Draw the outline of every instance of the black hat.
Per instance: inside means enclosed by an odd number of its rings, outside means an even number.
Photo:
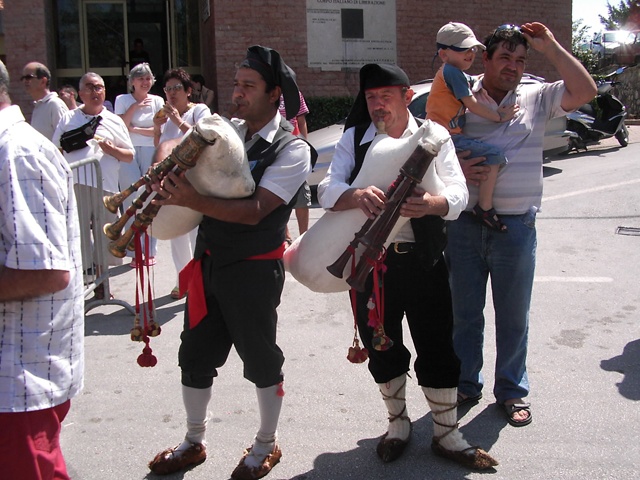
[[[371,121],[367,107],[365,96],[365,90],[388,87],[410,87],[409,79],[405,72],[399,67],[395,65],[381,64],[367,64],[362,67],[360,71],[360,90],[345,123],[345,131],[349,128],[353,126]]]
[[[285,104],[287,120],[296,117],[300,109],[300,101],[295,72],[285,64],[280,55],[276,50],[258,45],[248,47],[246,59],[239,66],[253,69],[260,73],[266,82],[281,88]]]

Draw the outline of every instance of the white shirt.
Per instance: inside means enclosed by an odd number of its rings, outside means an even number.
[[[71,152],[62,152],[69,163],[92,157],[99,159],[102,172],[103,190],[109,192],[118,192],[119,162],[116,158],[103,152],[95,139],[87,140],[87,147]],[[99,115],[102,119],[96,131],[96,136],[110,140],[116,147],[128,149],[135,152],[126,126],[120,117],[104,108]],[[81,126],[90,121],[94,116],[85,114],[80,107],[64,115],[57,127],[52,140],[56,146],[60,147],[60,138],[63,133]],[[91,175],[85,174],[85,168],[74,171],[74,182],[97,187],[97,183],[95,179],[95,172]]]
[[[153,120],[154,115],[164,106],[164,100],[160,96],[148,94],[152,101],[152,105],[136,109],[131,118],[131,125],[135,127],[146,128],[153,128],[154,125]],[[116,97],[114,113],[120,116],[124,115],[131,106],[137,102],[132,94],[124,94]],[[132,144],[135,146],[147,146],[154,147],[154,139],[153,135],[147,136],[137,133],[129,132]]]
[[[39,135],[26,122],[18,106],[12,106],[0,111],[0,265],[19,270],[61,270],[70,272],[70,282],[65,290],[28,300],[0,302],[0,412],[21,412],[50,408],[63,403],[78,394],[83,385],[84,302],[80,245],[80,233],[71,173],[66,161],[50,141]]]
[[[347,183],[355,166],[355,147],[354,143],[355,127],[351,127],[345,132],[338,143],[331,164],[325,177],[318,186],[318,199],[321,206],[326,210],[330,212],[342,194],[352,187]],[[466,182],[456,155],[453,143],[450,139],[441,149],[439,153],[434,159],[436,172],[445,185],[444,190],[440,193],[447,199],[449,210],[446,216],[441,217],[445,220],[455,220],[467,205],[468,193]],[[399,232],[394,241],[414,241],[415,237],[408,221]],[[420,128],[415,120],[411,115],[406,129],[400,138],[405,138],[410,136]],[[377,131],[372,122],[363,137],[361,144],[371,142],[375,137]],[[390,184],[396,178],[388,180]]]
[[[268,190],[282,199],[284,203],[289,203],[311,172],[310,153],[310,147],[306,142],[299,138],[290,142],[282,149],[274,162],[265,171],[258,185]],[[255,142],[260,138],[272,143],[277,132],[282,118],[277,112],[274,117],[259,131],[255,133],[249,141],[245,142],[245,148],[247,152]],[[245,138],[248,128],[245,121],[235,118],[231,120],[239,130],[241,138]]]
[[[68,107],[56,92],[51,92],[43,98],[34,102],[34,107],[31,120],[31,126],[44,135],[47,139],[51,140],[58,123],[65,113],[68,112]]]

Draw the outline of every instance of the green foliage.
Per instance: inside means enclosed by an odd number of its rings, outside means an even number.
[[[345,119],[349,112],[354,101],[352,97],[316,97],[312,98],[305,98],[305,100],[310,112],[306,117],[308,129],[309,132],[331,125]]]
[[[572,55],[577,58],[587,70],[591,73],[598,67],[598,60],[596,56],[589,47],[589,43],[588,26],[584,25],[582,19],[572,22]]]
[[[600,20],[605,30],[618,30],[624,28],[630,15],[632,7],[637,0],[620,0],[619,6],[615,6],[607,2],[607,6],[609,15],[606,17],[599,15]]]

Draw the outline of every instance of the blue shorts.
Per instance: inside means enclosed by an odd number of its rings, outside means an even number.
[[[507,164],[508,162],[501,148],[496,146],[472,139],[460,134],[456,134],[451,137],[457,152],[467,151],[471,151],[469,158],[474,158],[483,156],[487,159],[478,165],[494,165]]]

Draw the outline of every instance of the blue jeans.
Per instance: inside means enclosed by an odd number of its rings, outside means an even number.
[[[470,151],[469,159],[484,156],[485,160],[477,165],[499,165],[508,163],[507,159],[504,154],[501,148],[478,140],[466,137],[460,134],[456,134],[451,137],[457,152],[466,151]]]
[[[501,220],[508,226],[508,233],[501,233],[490,229],[477,222],[469,213],[462,213],[458,220],[449,223],[449,238],[445,256],[449,267],[454,317],[454,348],[461,361],[461,373],[459,381],[459,393],[470,396],[477,396],[483,388],[484,381],[481,371],[483,364],[483,345],[485,320],[483,312],[485,306],[487,279],[491,276],[496,329],[496,362],[494,394],[499,404],[508,400],[527,396],[529,387],[526,365],[529,313],[535,266],[536,249],[535,210],[522,215],[500,215]]]

